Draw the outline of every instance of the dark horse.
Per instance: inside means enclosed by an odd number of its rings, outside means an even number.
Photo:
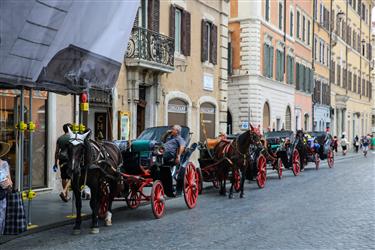
[[[224,195],[226,194],[226,179],[228,176],[228,172],[225,171],[233,170],[232,171],[231,185],[229,193],[229,198],[233,198],[233,189],[235,182],[235,173],[240,173],[241,177],[240,184],[240,198],[244,198],[244,187],[245,177],[248,165],[249,149],[250,145],[258,145],[260,142],[260,133],[255,128],[251,126],[251,129],[246,131],[238,136],[232,141],[222,140],[215,146],[214,151],[214,158],[220,160],[218,159],[228,158],[230,163],[230,168],[223,167],[219,168],[220,175],[218,173],[220,185],[220,193]]]
[[[99,233],[99,226],[98,219],[100,202],[102,202],[103,198],[108,199],[105,203],[109,205],[105,208],[110,212],[106,214],[106,224],[107,226],[111,225],[111,205],[116,189],[116,184],[119,178],[116,172],[118,167],[122,166],[122,157],[120,151],[117,146],[109,142],[102,143],[98,143],[89,139],[91,132],[90,130],[84,134],[73,133],[69,128],[70,141],[68,149],[69,160],[68,165],[68,172],[71,177],[71,182],[72,188],[75,198],[75,202],[77,214],[73,230],[73,234],[79,234],[81,226],[81,210],[82,206],[81,193],[81,185],[87,185],[90,189],[91,194],[90,205],[92,212],[92,220],[91,233]],[[103,186],[103,184],[108,183],[109,194],[104,197]]]

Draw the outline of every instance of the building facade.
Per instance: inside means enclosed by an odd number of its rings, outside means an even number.
[[[375,21],[373,21],[372,24],[372,41],[371,39],[372,47],[372,59],[370,67],[371,67],[372,71],[371,83],[375,83],[375,57],[374,59],[375,51]],[[372,133],[375,137],[375,99],[373,98],[372,98],[372,116],[371,120],[372,126]],[[375,88],[372,88],[372,97],[373,97],[375,96]]]
[[[290,0],[284,7],[284,1],[244,1],[232,0],[231,5],[229,30],[231,35],[232,67],[229,86],[229,112],[232,122],[233,133],[247,128],[248,121],[254,126],[259,126],[263,131],[284,129],[291,130],[295,128],[294,112],[295,94],[295,72],[294,65],[295,59],[294,40],[295,26],[289,24],[289,15],[285,16],[285,8],[289,11],[292,5]],[[290,36],[290,27],[292,27],[292,36]]]
[[[329,68],[330,64],[330,21],[329,17],[330,9],[330,1],[319,0],[315,0],[313,7],[313,15],[314,25],[313,30],[314,34],[313,43],[313,56],[312,63],[314,71],[314,88],[312,102],[313,100],[313,131],[325,131],[327,127],[331,128],[330,97],[330,87],[329,82],[330,72]]]
[[[332,36],[331,53],[331,90],[332,120],[332,128],[333,134],[338,135],[345,133],[350,141],[357,135],[359,136],[367,134],[371,131],[372,98],[372,83],[370,80],[370,61],[372,57],[370,38],[371,40],[371,11],[374,5],[374,1],[366,0],[361,1],[332,1],[331,14]]]

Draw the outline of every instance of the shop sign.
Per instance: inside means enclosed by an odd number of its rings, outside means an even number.
[[[187,111],[187,106],[185,105],[172,104],[168,104],[168,112],[177,113],[186,113]]]
[[[201,107],[201,113],[206,114],[215,114],[215,108]]]
[[[91,89],[89,91],[89,102],[92,103],[105,104],[111,106],[111,96],[112,96],[110,92],[101,90]]]
[[[95,115],[95,139],[106,139],[107,125],[107,113],[100,113],[96,112]]]
[[[214,88],[213,79],[213,75],[209,74],[204,74],[203,84],[203,88],[204,90],[208,90],[212,91]]]
[[[119,133],[120,140],[129,140],[130,136],[130,113],[128,112],[119,112]]]

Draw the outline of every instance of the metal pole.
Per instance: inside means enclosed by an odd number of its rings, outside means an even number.
[[[19,179],[19,191],[23,191],[24,186],[23,185],[24,179],[23,181],[24,165],[24,133],[23,128],[19,127],[20,134],[19,138],[20,152],[20,160]],[[22,86],[21,90],[20,103],[20,121],[19,125],[23,124],[24,120],[24,89]]]
[[[31,128],[29,126],[29,195],[32,189],[32,175],[33,159],[32,155],[33,143],[33,132]],[[32,121],[32,96],[33,92],[32,89],[30,89],[29,94],[29,117],[28,121],[29,125]],[[28,225],[31,225],[31,201],[30,197],[29,197],[28,202]]]

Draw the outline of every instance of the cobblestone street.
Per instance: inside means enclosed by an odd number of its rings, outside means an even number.
[[[159,220],[154,219],[149,205],[143,206],[136,210],[117,212],[114,216],[114,225],[110,228],[101,227],[100,235],[89,235],[89,222],[85,221],[82,234],[78,236],[71,236],[72,226],[66,226],[16,239],[3,245],[0,249],[169,249],[373,249],[375,230],[375,161],[375,155],[371,153],[367,159],[360,155],[337,159],[334,169],[328,169],[325,161],[317,172],[311,163],[300,176],[294,177],[291,171],[285,171],[282,180],[278,180],[275,172],[269,172],[269,178],[263,190],[258,189],[255,182],[245,185],[246,199],[239,199],[237,194],[233,200],[219,196],[217,191],[213,189],[205,190],[205,194],[200,197],[196,209],[188,210],[182,198],[167,201],[167,208],[165,216]]]

